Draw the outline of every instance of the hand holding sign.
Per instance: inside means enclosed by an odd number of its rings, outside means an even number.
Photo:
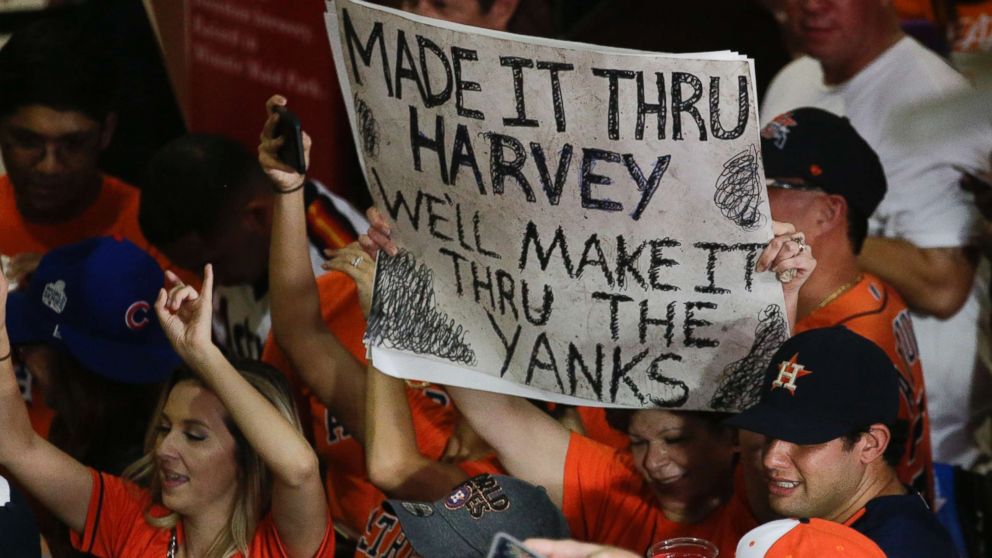
[[[339,250],[326,250],[325,254],[332,259],[322,264],[322,269],[340,271],[351,277],[355,282],[358,290],[360,306],[365,317],[368,317],[371,304],[373,284],[372,284],[375,265],[375,254],[370,258],[359,244],[355,242]]]

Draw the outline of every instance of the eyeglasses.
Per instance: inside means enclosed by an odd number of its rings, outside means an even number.
[[[68,134],[58,138],[48,138],[25,129],[16,128],[4,131],[3,142],[6,147],[17,150],[24,154],[39,158],[43,157],[50,145],[56,153],[63,157],[74,157],[93,149],[98,145],[101,134],[101,128]]]
[[[766,187],[771,188],[776,188],[788,190],[794,190],[815,192],[824,193],[824,189],[814,184],[801,179],[785,179],[777,178],[775,179],[766,179]]]

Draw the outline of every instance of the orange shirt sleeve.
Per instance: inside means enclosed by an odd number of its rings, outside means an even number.
[[[623,433],[616,430],[610,426],[606,419],[606,410],[602,407],[588,407],[578,406],[576,409],[582,421],[586,436],[596,441],[618,449],[624,449],[629,447],[629,438]]]
[[[144,556],[143,552],[167,548],[171,533],[167,530],[154,528],[147,524],[144,518],[145,508],[149,501],[148,493],[135,485],[117,477],[91,469],[93,486],[84,529],[82,533],[70,532],[70,540],[74,547],[82,552],[104,557],[119,557]]]

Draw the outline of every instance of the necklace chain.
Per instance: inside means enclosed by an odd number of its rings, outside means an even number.
[[[177,556],[178,545],[176,528],[174,526],[171,531],[171,535],[167,553],[167,558],[176,558]]]
[[[836,289],[824,298],[814,309],[814,311],[824,307],[838,298],[849,290],[863,279],[863,273],[858,273],[852,280]]]

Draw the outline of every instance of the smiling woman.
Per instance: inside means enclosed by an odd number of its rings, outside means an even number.
[[[673,521],[697,523],[730,497],[733,491],[734,466],[737,460],[738,448],[734,431],[722,425],[722,420],[731,415],[724,413],[676,411],[653,409],[633,411],[613,409],[607,411],[607,420],[612,427],[629,435],[632,460],[635,468],[644,478],[667,518]]]
[[[7,281],[0,271],[0,422],[6,429],[0,440],[0,465],[44,506],[70,527],[75,548],[103,558],[183,557],[192,558],[332,556],[333,533],[315,455],[302,434],[285,380],[275,371],[258,363],[238,363],[237,370],[210,340],[213,272],[208,264],[202,291],[197,291],[167,272],[168,293],[162,288],[154,307],[167,338],[189,367],[174,374],[160,402],[145,442],[145,455],[120,478],[88,468],[33,433],[13,372],[6,326]],[[59,302],[54,294],[48,298],[52,304]]]

